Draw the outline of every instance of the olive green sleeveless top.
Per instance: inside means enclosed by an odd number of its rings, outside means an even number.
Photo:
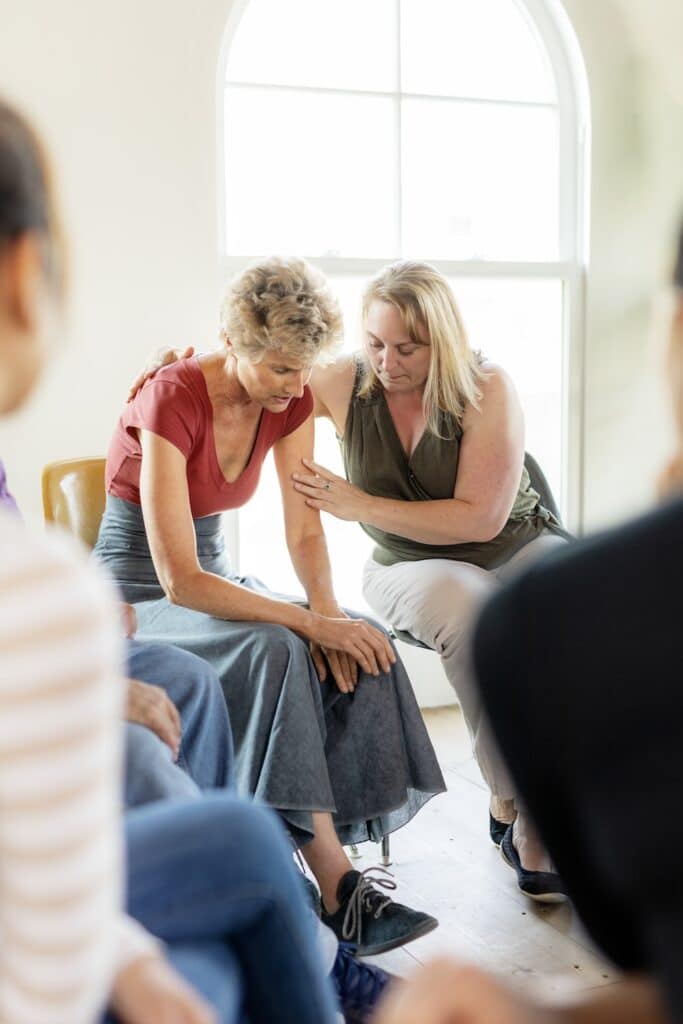
[[[358,366],[343,437],[339,439],[348,480],[366,492],[381,498],[415,501],[446,499],[453,498],[458,466],[462,430],[452,415],[442,413],[439,428],[440,438],[426,429],[411,457],[403,449],[381,388],[364,399],[358,395],[362,370]],[[368,524],[360,524],[376,545],[372,555],[378,563],[388,567],[399,562],[435,558],[443,558],[466,562],[490,570],[503,564],[528,543],[548,530],[564,537],[569,536],[550,512],[541,505],[539,495],[531,486],[528,472],[524,467],[517,496],[508,521],[500,533],[490,541],[452,544],[427,544],[391,534]]]

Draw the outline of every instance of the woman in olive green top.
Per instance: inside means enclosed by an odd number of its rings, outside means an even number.
[[[520,404],[511,380],[501,368],[486,361],[470,347],[452,291],[446,280],[428,264],[401,261],[386,268],[368,284],[363,301],[363,353],[314,370],[311,381],[317,413],[334,422],[340,439],[348,481],[311,462],[309,473],[295,474],[295,487],[306,494],[310,504],[339,518],[359,522],[377,545],[364,571],[364,593],[370,605],[384,619],[437,651],[461,704],[480,768],[491,790],[491,834],[496,842],[516,815],[513,840],[521,866],[537,875],[521,887],[530,895],[549,902],[563,898],[562,889],[522,812],[516,807],[509,778],[491,738],[467,664],[469,628],[478,607],[495,586],[529,560],[561,542],[567,536],[532,488],[524,464],[524,425]]]
[[[311,381],[316,415],[332,419],[340,439],[348,481],[311,462],[294,477],[294,486],[305,494],[310,505],[345,520],[358,521],[377,545],[364,571],[364,594],[379,616],[437,651],[463,710],[481,771],[491,791],[491,836],[497,844],[514,819],[513,842],[521,867],[536,876],[519,882],[525,893],[551,902],[562,898],[562,889],[524,813],[515,807],[511,782],[492,740],[467,666],[470,625],[480,604],[502,580],[548,548],[562,543],[566,534],[539,501],[524,467],[524,422],[518,398],[508,374],[471,350],[452,291],[444,278],[428,264],[401,261],[384,269],[368,284],[363,301],[364,341],[362,353],[314,369]],[[181,354],[165,349],[132,385],[133,394],[145,377]]]

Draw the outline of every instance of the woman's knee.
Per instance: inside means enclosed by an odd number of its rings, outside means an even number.
[[[285,669],[291,661],[310,657],[307,644],[294,633],[286,627],[270,623],[265,623],[258,626],[254,631],[251,638],[252,648],[260,661],[264,659],[269,666],[277,666]]]
[[[125,754],[124,767],[125,801],[128,807],[139,806],[161,800],[184,798],[195,798],[199,793],[199,789],[189,776],[178,765],[174,764],[170,748],[155,734],[148,728],[134,723],[126,723],[125,736]]]
[[[170,748],[160,740],[158,736],[147,727],[133,722],[127,722],[125,730],[124,758],[126,772],[133,775],[150,770],[150,766],[158,761],[172,763],[172,754]]]
[[[498,585],[491,574],[472,566],[458,566],[457,570],[435,574],[410,592],[406,591],[403,612],[399,625],[442,653],[454,646],[458,646],[466,639],[480,609]]]
[[[170,674],[179,675],[192,680],[194,690],[200,692],[209,691],[215,684],[217,675],[205,659],[196,654],[173,645],[154,645],[165,649],[165,655]]]
[[[132,641],[129,646],[128,655],[129,671],[132,676],[157,685],[169,685],[176,679],[197,680],[197,686],[203,687],[212,675],[212,671],[203,659],[171,643],[151,641]]]
[[[269,808],[229,793],[221,791],[204,794],[198,814],[204,819],[199,830],[207,847],[224,845],[226,849],[238,846],[241,857],[256,861],[280,855],[291,861],[291,852],[288,846],[283,827],[276,813]],[[190,808],[189,814],[198,813]]]
[[[208,709],[219,696],[223,700],[219,677],[213,668],[204,658],[183,651],[191,660],[185,662],[185,677],[191,682],[191,693],[200,705]]]

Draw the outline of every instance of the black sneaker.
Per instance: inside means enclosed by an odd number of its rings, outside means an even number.
[[[434,917],[394,902],[387,896],[373,887],[373,883],[387,889],[393,890],[397,887],[390,874],[381,868],[370,868],[361,873],[352,869],[342,877],[338,885],[337,898],[340,904],[339,909],[330,915],[323,910],[321,917],[323,923],[330,927],[340,941],[356,943],[359,956],[376,955],[406,944],[428,933],[438,926],[438,922]],[[380,871],[389,878],[368,875],[373,871]]]
[[[348,943],[340,943],[333,968],[330,975],[334,985],[346,1024],[365,1024],[371,1016],[386,986],[394,977],[378,967],[354,959],[356,952],[356,946]]]

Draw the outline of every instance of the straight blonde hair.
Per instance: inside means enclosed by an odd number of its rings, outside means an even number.
[[[481,397],[480,386],[485,376],[481,355],[472,349],[452,290],[446,279],[430,264],[413,261],[399,261],[382,269],[369,283],[364,292],[362,303],[362,320],[364,325],[370,305],[375,300],[388,302],[398,310],[411,338],[419,342],[418,325],[423,324],[429,336],[432,351],[430,365],[423,398],[423,405],[427,429],[437,436],[441,436],[441,413],[450,414],[461,427],[467,404],[478,408]],[[364,369],[360,393],[365,398],[382,387],[364,349]]]

